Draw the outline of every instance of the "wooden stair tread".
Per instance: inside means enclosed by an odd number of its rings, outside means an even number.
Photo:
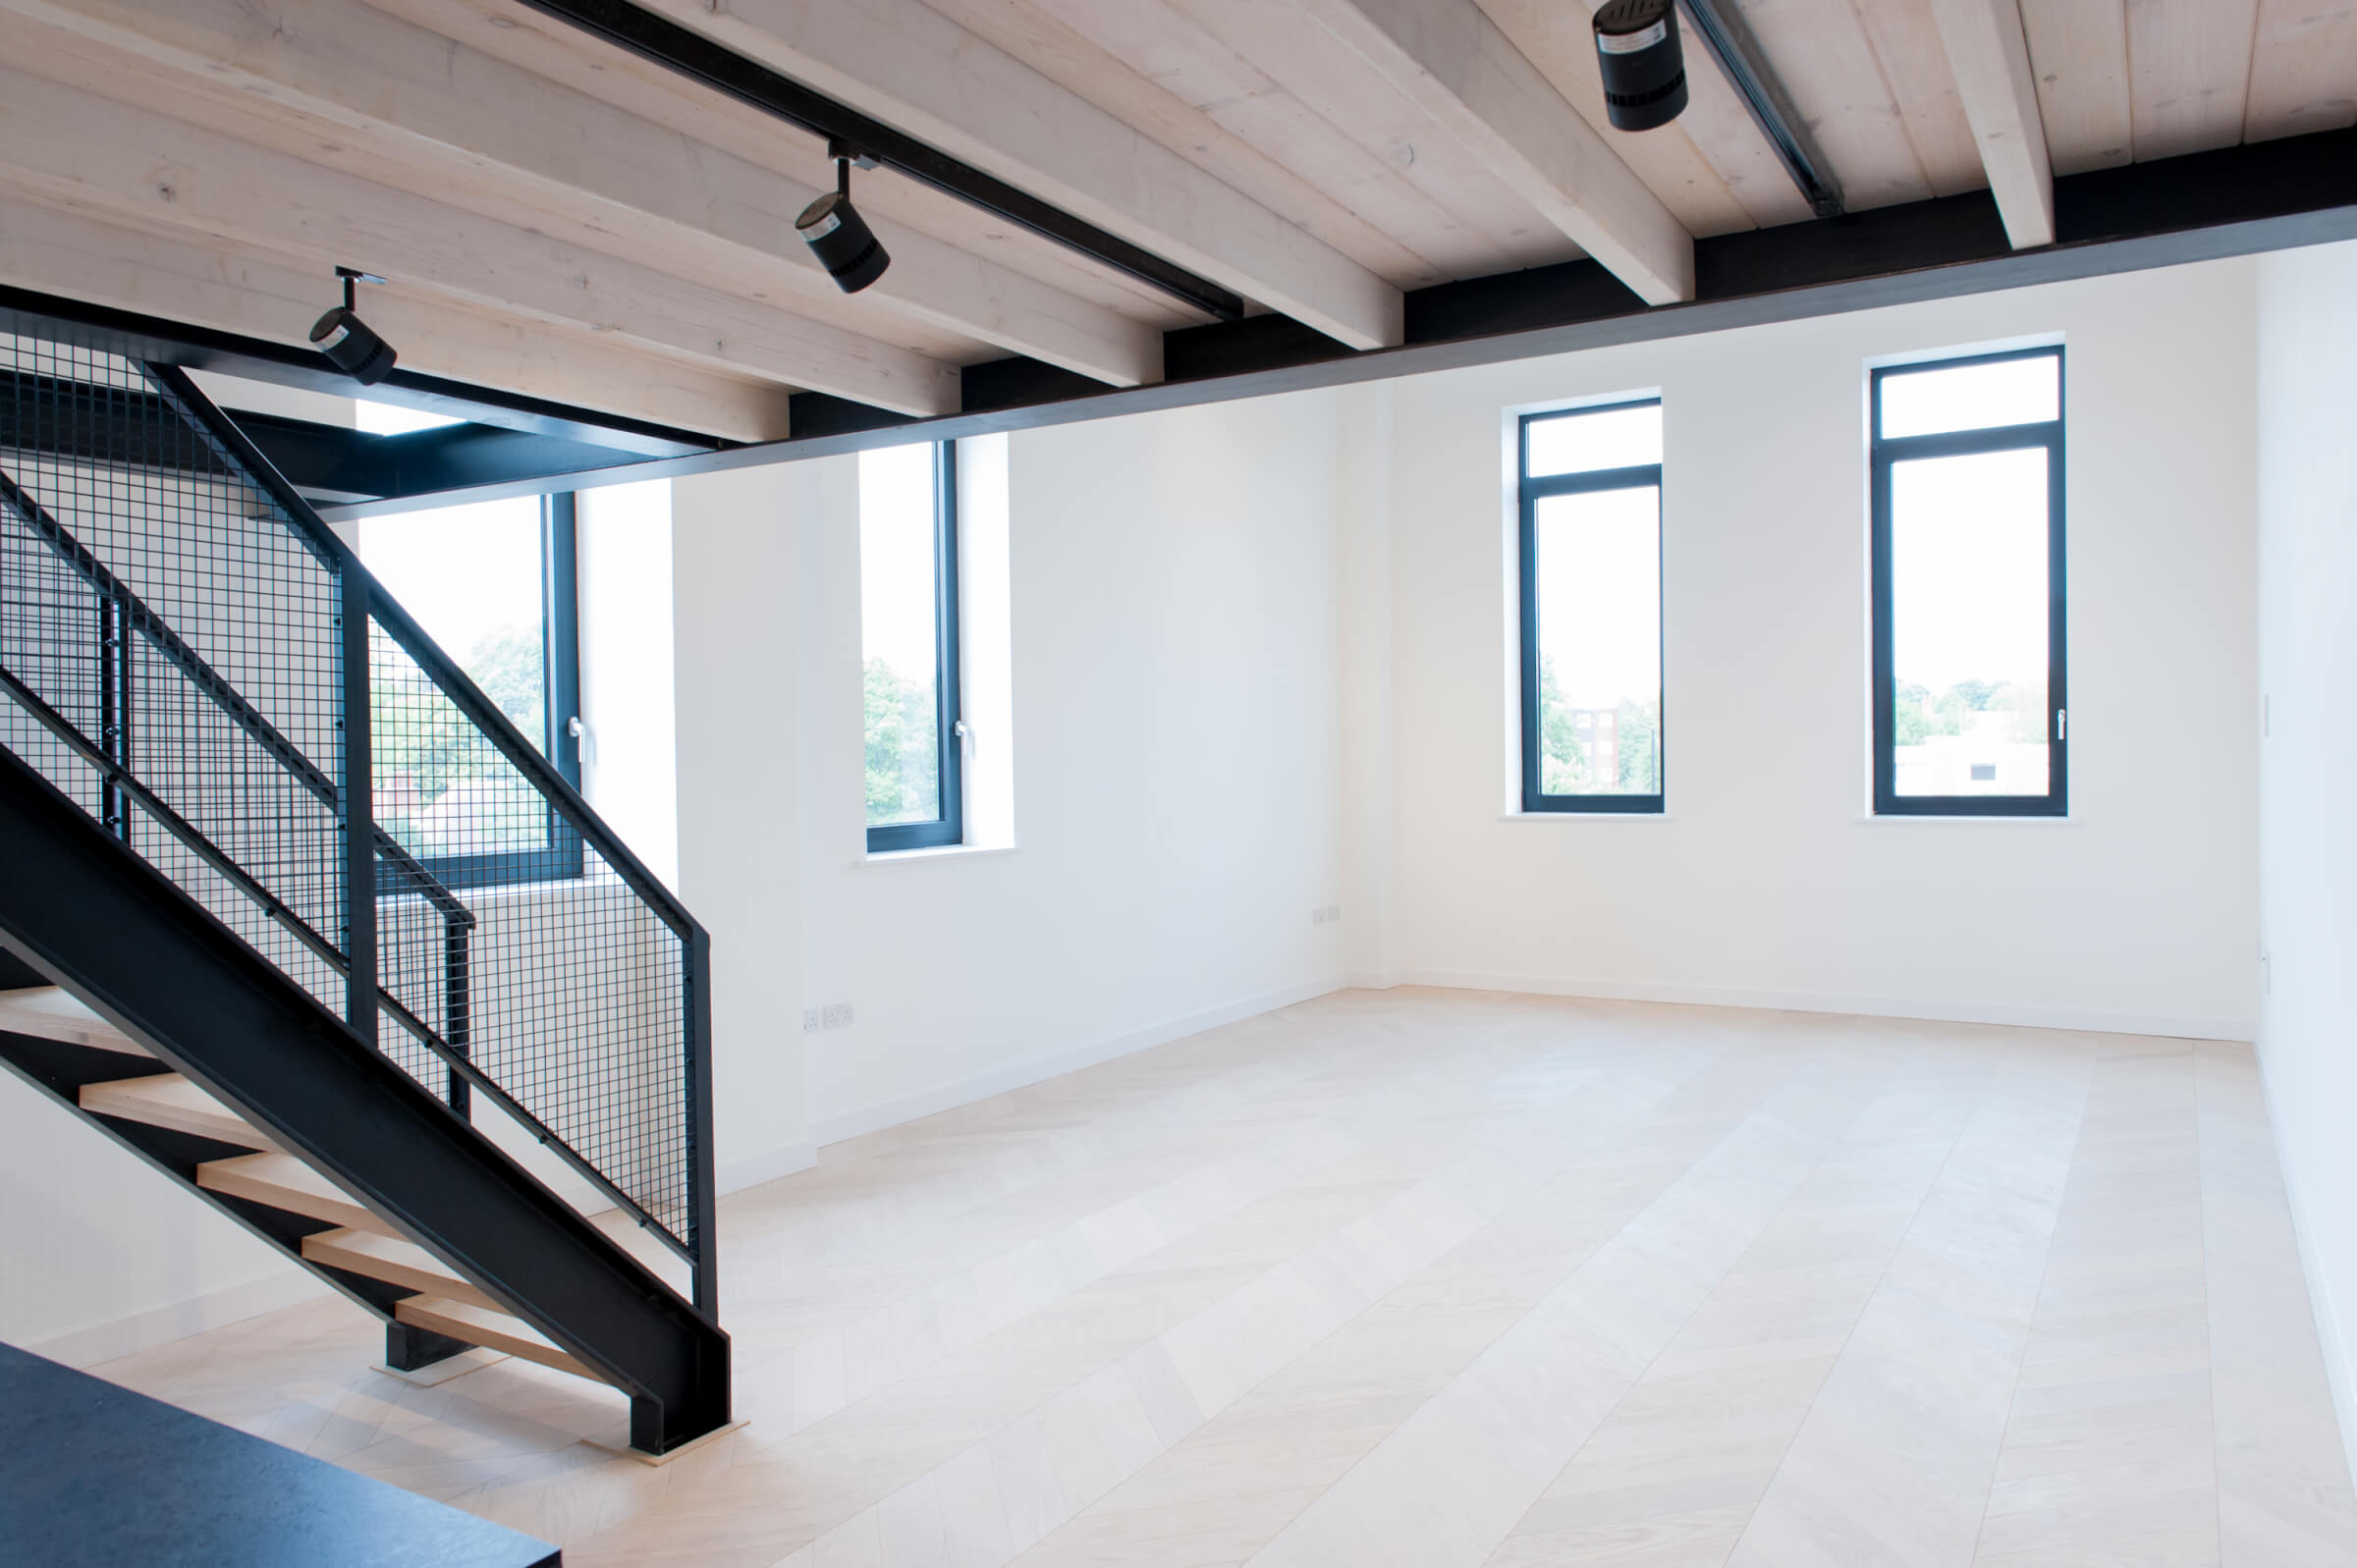
[[[283,1147],[190,1079],[176,1072],[84,1085],[78,1100],[83,1110],[176,1130],[258,1150],[279,1150]]]
[[[345,1228],[311,1234],[303,1239],[301,1250],[305,1260],[421,1292],[428,1296],[505,1312],[493,1298],[460,1276],[422,1248],[407,1240],[358,1229]]]
[[[263,1153],[205,1162],[197,1166],[197,1184],[203,1188],[349,1227],[397,1238],[399,1231],[296,1158],[280,1153]]]
[[[60,987],[36,987],[0,992],[0,1030],[128,1054],[152,1056],[152,1053],[112,1026]]]
[[[422,1295],[398,1301],[393,1312],[398,1321],[484,1348],[496,1350],[599,1382],[607,1380],[510,1313],[453,1299]]]

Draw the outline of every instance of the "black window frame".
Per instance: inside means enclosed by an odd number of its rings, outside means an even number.
[[[959,634],[959,514],[956,441],[934,442],[934,542],[937,667],[935,674],[939,812],[933,820],[867,826],[866,842],[869,855],[962,844],[963,837],[961,665]]]
[[[2067,360],[2062,345],[2047,346],[1881,366],[1872,369],[1868,405],[1871,512],[1873,766],[1873,814],[1879,816],[2064,818],[2068,816],[2066,487]],[[1892,471],[1898,461],[2031,449],[2047,450],[2049,553],[2048,791],[2043,795],[1898,795],[1895,786],[1895,702],[1891,541]],[[1888,377],[2031,358],[2053,358],[2056,366],[2056,416],[2052,420],[1897,438],[1883,436],[1883,386]]]
[[[546,493],[540,499],[541,573],[545,734],[540,738],[542,753],[577,794],[582,788],[580,741],[573,724],[580,715],[577,497],[573,491]],[[454,892],[576,881],[585,875],[585,851],[580,834],[552,803],[547,812],[548,836],[545,848],[452,856],[418,856],[427,873]],[[380,864],[380,892],[389,895],[416,891]]]
[[[1663,815],[1666,809],[1667,764],[1666,579],[1663,574],[1664,465],[1660,462],[1541,477],[1530,475],[1530,430],[1534,423],[1664,405],[1659,395],[1583,406],[1533,411],[1519,416],[1517,424],[1519,654],[1521,767],[1521,810],[1527,814]],[[1657,667],[1663,687],[1657,692],[1656,746],[1657,789],[1649,794],[1547,794],[1541,789],[1540,680],[1536,565],[1536,514],[1539,502],[1556,496],[1651,487],[1657,504]]]

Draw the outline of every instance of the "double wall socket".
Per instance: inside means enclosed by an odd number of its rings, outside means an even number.
[[[1311,912],[1311,924],[1320,925],[1340,922],[1343,917],[1342,905],[1332,904],[1314,908]]]
[[[847,1027],[853,1023],[853,1008],[850,1002],[839,1002],[805,1009],[802,1015],[802,1030],[806,1032]]]

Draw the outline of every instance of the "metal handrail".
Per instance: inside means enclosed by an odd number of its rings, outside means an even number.
[[[683,938],[701,929],[684,905],[612,831],[547,758],[521,733],[509,718],[384,589],[350,546],[337,536],[265,458],[177,366],[149,363],[142,367],[175,406],[219,450],[222,457],[268,497],[285,524],[339,572],[350,572],[368,586],[371,614],[394,640],[519,772],[580,832],[586,843]]]
[[[332,809],[340,809],[342,792],[332,780],[141,599],[8,474],[0,469],[0,497],[39,538],[102,599],[121,605],[128,628],[137,632],[204,695],[320,801]],[[476,923],[474,913],[398,840],[378,829],[376,846],[386,859],[448,918],[462,921],[470,931]]]
[[[456,709],[681,943],[684,1065],[685,1234],[678,1234],[469,1062],[456,1064],[471,1084],[486,1091],[552,1149],[692,1266],[694,1306],[717,1321],[716,1183],[709,1130],[713,1111],[708,934],[509,718],[384,589],[360,560],[227,416],[176,366],[144,361],[138,369],[231,472],[254,486],[284,525],[336,575],[342,590],[346,675],[347,747],[346,769],[367,775],[366,622],[373,621]],[[365,955],[355,942],[353,974],[358,976],[365,961],[368,993],[383,994],[375,978],[373,899],[364,910],[356,894],[348,916],[353,933],[371,933]],[[340,789],[352,816],[365,814],[371,838],[377,837],[370,788]]]

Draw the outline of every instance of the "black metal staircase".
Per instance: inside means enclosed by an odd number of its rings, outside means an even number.
[[[700,927],[183,373],[60,341],[0,335],[0,1058],[386,1321],[388,1361],[411,1369],[482,1344],[609,1382],[630,1395],[632,1444],[664,1453],[729,1423],[729,1341],[717,1318],[707,941]],[[684,1293],[530,1172],[472,1122],[479,1108],[549,1150],[677,1258]],[[82,1004],[34,1002],[26,970]]]

